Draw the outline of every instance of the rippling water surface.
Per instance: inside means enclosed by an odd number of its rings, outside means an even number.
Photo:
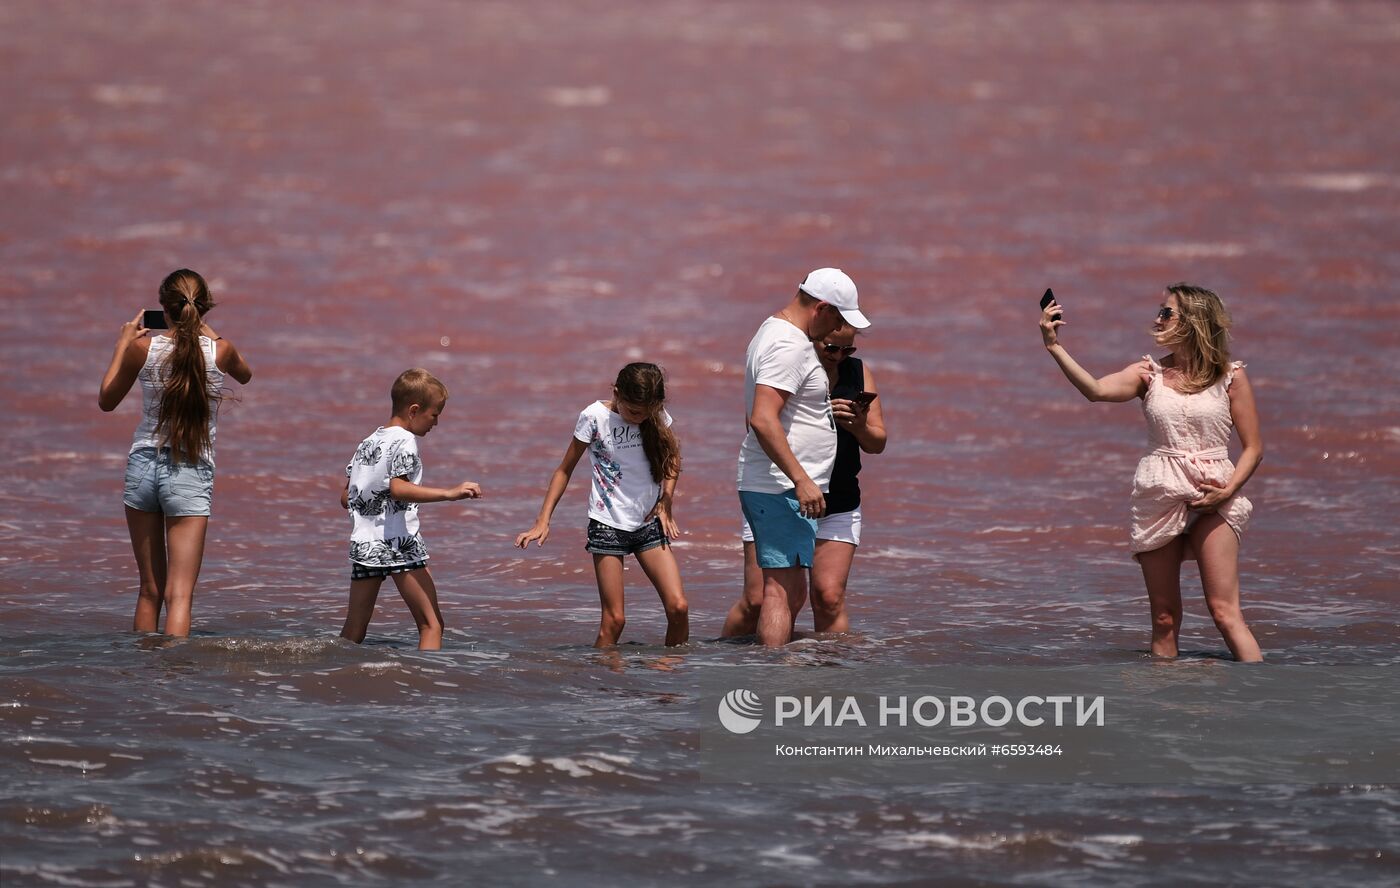
[[[1147,330],[1162,284],[1188,278],[1224,294],[1259,398],[1268,457],[1248,489],[1257,509],[1241,555],[1246,612],[1271,662],[1300,666],[1398,665],[1400,397],[1396,392],[1400,206],[1400,9],[1391,4],[823,3],[819,4],[133,4],[0,7],[5,149],[0,154],[5,443],[13,471],[0,490],[0,861],[6,885],[495,884],[657,882],[1045,884],[1393,884],[1396,786],[766,786],[713,783],[693,766],[699,681],[717,669],[838,670],[889,663],[1229,670],[1189,569],[1183,660],[1150,664],[1142,580],[1126,552],[1126,493],[1145,435],[1135,405],[1085,405],[1039,348],[1034,301],[1051,285],[1067,308],[1066,343],[1087,367],[1105,373],[1152,349]],[[859,345],[878,379],[892,443],[864,472],[866,535],[852,580],[853,636],[804,639],[779,652],[714,640],[740,580],[733,474],[742,421],[742,353],[750,335],[812,266],[847,268],[875,325]],[[248,355],[256,377],[222,412],[215,513],[189,641],[128,635],[136,579],[120,507],[121,466],[139,406],[98,413],[94,394],[117,330],[181,264],[206,273],[221,305],[210,320]],[[598,615],[576,478],[544,550],[514,551],[581,409],[629,359],[663,363],[687,463],[677,510],[694,642],[668,652],[659,604],[633,566],[625,643],[615,654],[588,649]],[[442,654],[418,654],[407,614],[388,588],[366,646],[336,641],[347,586],[339,473],[357,441],[385,419],[389,381],[408,365],[429,366],[453,391],[441,424],[423,443],[428,483],[480,480],[482,502],[424,506],[424,526],[449,628]]]

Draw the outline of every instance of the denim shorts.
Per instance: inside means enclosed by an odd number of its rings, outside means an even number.
[[[126,506],[139,511],[164,514],[168,516],[210,516],[214,475],[213,465],[203,461],[193,465],[184,463],[172,464],[168,448],[157,449],[148,447],[135,450],[129,454],[125,478],[123,499]]]
[[[817,521],[800,515],[796,493],[790,490],[782,494],[739,490],[739,497],[744,516],[751,528],[755,539],[757,562],[760,568],[812,567],[817,526]]]
[[[661,528],[660,518],[632,531],[621,530],[593,519],[589,521],[585,549],[593,554],[622,556],[639,553],[664,545],[668,542]]]

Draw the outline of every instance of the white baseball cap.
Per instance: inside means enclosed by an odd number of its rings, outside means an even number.
[[[831,305],[837,309],[845,321],[858,330],[869,326],[870,322],[858,308],[857,289],[851,278],[838,268],[827,267],[813,270],[799,286],[800,290],[813,298]]]

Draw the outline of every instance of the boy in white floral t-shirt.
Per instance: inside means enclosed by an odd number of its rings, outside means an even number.
[[[399,375],[392,388],[392,420],[361,442],[346,470],[347,482],[340,502],[353,519],[350,552],[352,571],[349,605],[341,636],[359,644],[365,637],[383,579],[390,575],[418,625],[420,650],[440,650],[443,627],[435,586],[427,567],[428,554],[418,530],[418,504],[480,497],[480,485],[470,481],[448,489],[421,487],[422,465],[416,441],[434,428],[447,400],[446,385],[425,370],[414,368]]]

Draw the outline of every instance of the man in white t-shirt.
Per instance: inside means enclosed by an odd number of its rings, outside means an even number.
[[[839,268],[822,268],[811,271],[787,306],[764,321],[748,346],[745,368],[747,433],[738,458],[738,489],[742,509],[753,531],[757,556],[764,580],[757,637],[765,646],[781,646],[789,641],[794,611],[801,607],[807,595],[807,572],[812,564],[817,519],[825,513],[824,497],[836,451],[836,432],[829,401],[827,376],[811,345],[845,324],[861,329],[870,325],[858,307],[856,286]]]

